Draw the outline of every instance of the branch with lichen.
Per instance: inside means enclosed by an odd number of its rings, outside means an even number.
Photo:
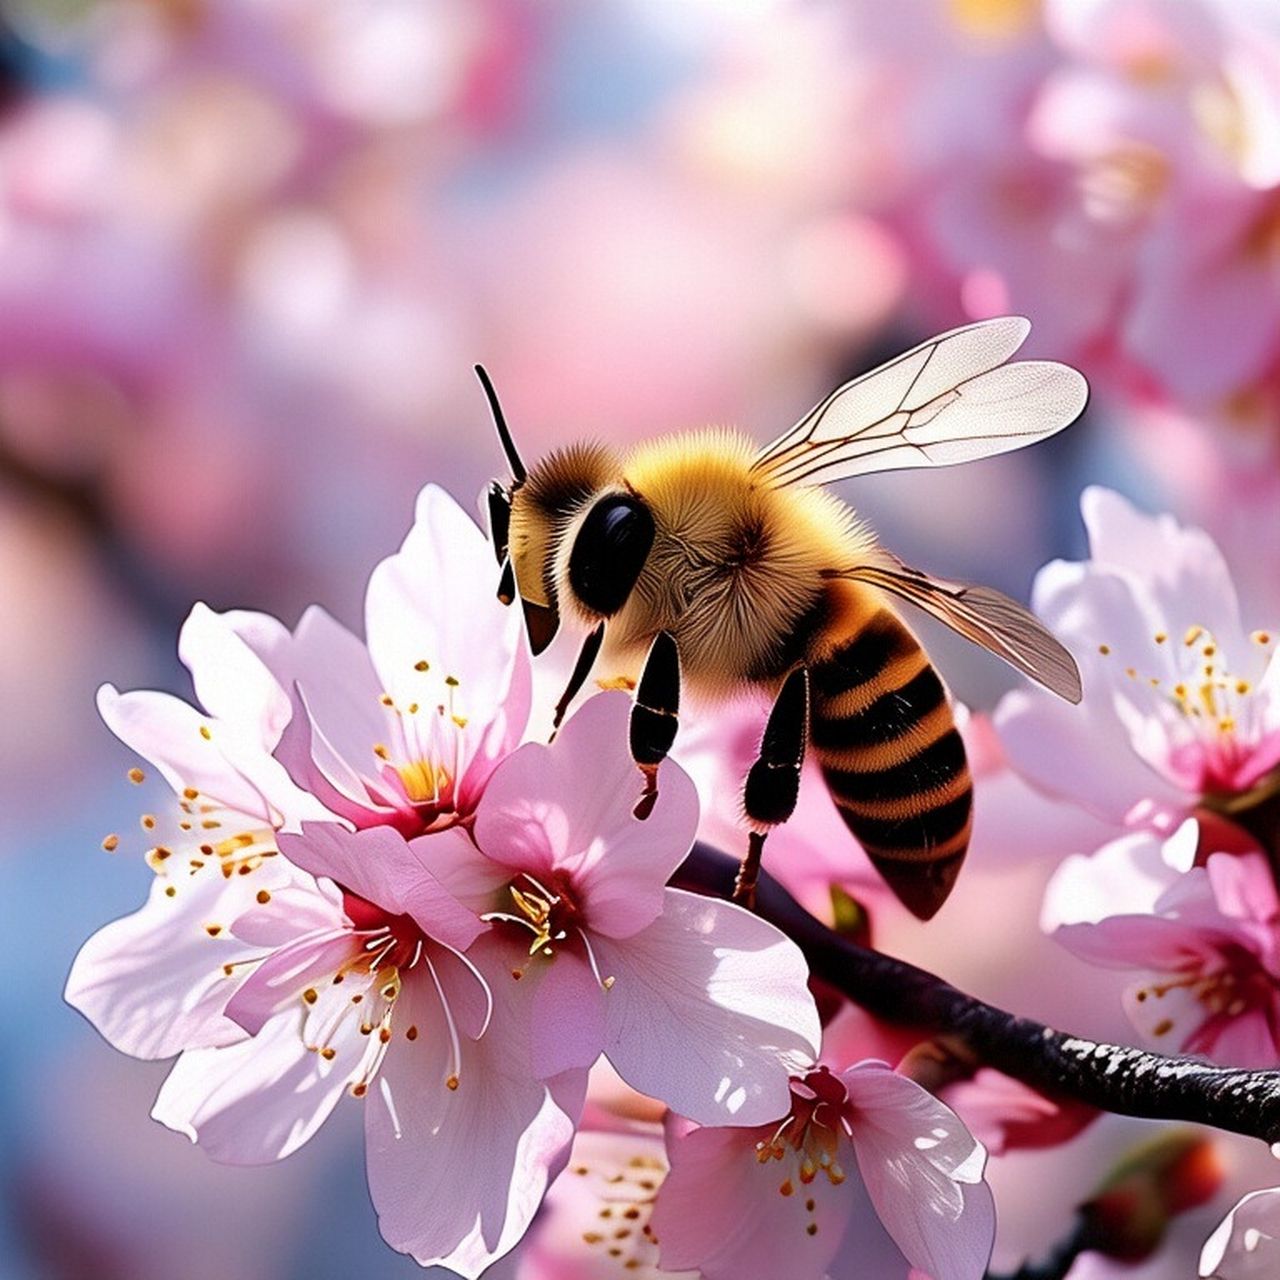
[[[804,954],[814,975],[884,1022],[915,1029],[961,1048],[966,1055],[1048,1095],[1065,1096],[1105,1111],[1139,1117],[1200,1123],[1280,1144],[1280,1072],[1216,1067],[1197,1059],[1162,1055],[1131,1047],[1107,1044],[1057,1031],[1033,1020],[1008,1013],[964,993],[925,970],[844,939],[805,910],[776,880],[763,872],[757,889],[756,912],[790,935]],[[697,843],[672,882],[682,888],[730,899],[739,862],[704,843]]]

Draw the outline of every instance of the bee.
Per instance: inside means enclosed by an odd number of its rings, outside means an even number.
[[[502,572],[498,594],[523,606],[532,650],[546,649],[565,614],[588,634],[555,718],[557,723],[593,668],[635,687],[629,745],[645,781],[636,816],[645,817],[654,802],[658,766],[674,743],[681,687],[704,699],[722,699],[749,685],[773,699],[759,753],[744,782],[743,807],[750,831],[734,899],[751,906],[766,834],[795,808],[804,753],[813,751],[837,810],[887,884],[917,917],[929,919],[948,897],[968,848],[973,787],[947,690],[895,602],[908,601],[1072,703],[1081,699],[1080,675],[1071,656],[1033,615],[997,590],[937,578],[902,563],[825,483],[883,470],[951,465],[1019,448],[1067,427],[1083,410],[1088,393],[1084,378],[1069,366],[1047,361],[1008,362],[1030,331],[1026,319],[1004,316],[939,335],[835,390],[763,450],[736,431],[709,429],[665,436],[621,453],[601,443],[577,443],[553,452],[527,472],[520,461],[488,377],[478,368],[514,479],[489,488],[489,513]]]

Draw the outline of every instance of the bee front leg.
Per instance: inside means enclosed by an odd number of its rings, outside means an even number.
[[[651,813],[657,798],[657,770],[672,746],[677,731],[680,690],[680,674],[678,653],[674,639],[667,631],[661,631],[654,638],[637,686],[630,717],[629,736],[631,754],[644,775],[644,789],[634,811],[636,818],[643,820]]]
[[[752,909],[767,830],[763,830],[786,821],[791,815],[797,802],[809,720],[809,684],[807,668],[800,667],[788,676],[775,700],[763,736],[758,757],[750,769],[744,786],[743,803],[746,816],[757,828],[748,835],[748,850],[741,864],[733,892],[733,902]]]
[[[581,689],[594,665],[602,644],[604,633],[603,621],[589,633],[580,651],[570,678],[562,695],[555,706],[550,741],[554,740],[570,703]]]

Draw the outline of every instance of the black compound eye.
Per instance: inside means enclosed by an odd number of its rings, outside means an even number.
[[[623,607],[640,574],[653,542],[655,529],[653,518],[645,504],[636,497],[619,494],[601,498],[589,511],[576,536],[569,562],[569,583],[575,596],[590,610],[604,617],[613,616]]]

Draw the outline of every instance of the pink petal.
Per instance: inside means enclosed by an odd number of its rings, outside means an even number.
[[[543,971],[534,979],[532,1031],[532,1068],[538,1078],[547,1079],[572,1069],[586,1069],[593,1065],[605,1045],[607,996],[586,960],[565,951],[536,966]],[[532,972],[522,981],[528,982]]]
[[[393,915],[409,914],[428,935],[458,950],[465,950],[485,927],[475,914],[460,903],[423,865],[423,857],[429,846],[412,847],[399,832],[390,827],[373,827],[353,832],[335,823],[306,823],[299,835],[282,834],[279,839],[281,849],[294,863],[313,874],[328,877],[343,888]]]
[[[471,1279],[518,1243],[533,1218],[549,1181],[564,1163],[585,1092],[586,1071],[547,1085],[520,1071],[505,1034],[504,1006],[499,1005],[489,1031],[478,1041],[463,1041],[456,1089],[449,1089],[448,1037],[441,1023],[440,1004],[423,983],[405,984],[395,1022],[410,1021],[420,1029],[415,1039],[394,1038],[366,1101],[366,1143],[370,1189],[383,1235],[392,1246],[413,1255],[423,1265],[441,1264]]]
[[[866,1063],[841,1074],[855,1115],[853,1139],[858,1167],[876,1212],[907,1259],[936,1280],[981,1280],[990,1257],[995,1227],[994,1206],[989,1190],[981,1180],[986,1155],[954,1113],[923,1088],[881,1064]]]
[[[512,1069],[544,1081],[567,1071],[588,1069],[599,1057],[605,1040],[605,994],[586,960],[567,948],[550,957],[529,955],[525,931],[495,929],[479,939],[466,954],[494,995],[493,1033],[505,1039]]]
[[[196,697],[211,717],[235,723],[251,723],[260,731],[259,744],[268,755],[274,748],[293,711],[288,692],[259,655],[289,643],[289,633],[282,623],[269,615],[246,611],[218,613],[200,602],[193,607],[179,634],[179,656],[192,674]]]
[[[786,1114],[790,1104],[789,1075],[815,1061],[821,1029],[807,984],[808,968],[798,948],[771,925],[731,904],[668,889],[663,914],[639,933],[620,941],[592,937],[601,977],[614,980],[606,995],[606,1055],[626,1082],[700,1124],[757,1124]]]
[[[512,902],[508,887],[514,877],[512,868],[487,856],[478,849],[469,834],[458,826],[416,838],[412,843],[420,860],[426,864],[439,882],[460,902],[477,914],[511,910]]]
[[[806,1186],[797,1182],[798,1161],[759,1161],[755,1144],[772,1139],[776,1125],[756,1128],[722,1127],[699,1128],[678,1137],[668,1132],[669,1173],[659,1189],[651,1220],[663,1269],[697,1269],[708,1280],[820,1280],[840,1246],[855,1206],[847,1185],[835,1186],[822,1175]]]
[[[226,1005],[226,1014],[251,1035],[259,1035],[270,1020],[291,1010],[299,1017],[303,1013],[302,994],[309,988],[328,987],[345,962],[360,954],[359,940],[346,929],[317,935],[304,935],[293,943],[282,947],[263,959]]]
[[[478,773],[486,777],[494,762],[515,747],[523,732],[531,703],[531,681],[519,610],[505,609],[496,598],[497,575],[492,549],[476,525],[445,491],[429,484],[419,494],[413,526],[399,551],[374,568],[366,595],[366,630],[371,658],[382,687],[401,707],[415,702],[427,707],[448,699],[451,712],[467,722],[462,773],[469,776],[471,760],[478,760]]]
[[[171,1129],[184,1133],[214,1159],[231,1164],[260,1164],[278,1161],[304,1145],[336,1105],[365,1051],[365,1039],[357,1033],[335,1043],[332,1061],[304,1048],[297,1015],[288,1011],[269,1022],[257,1036],[226,1047],[190,1050],[180,1057],[160,1090],[151,1115]]]
[[[111,685],[103,685],[97,693],[97,707],[105,723],[117,737],[154,764],[177,794],[192,787],[208,800],[254,818],[267,825],[275,825],[278,815],[264,795],[261,776],[272,772],[270,757],[235,727],[216,722],[182,700],[160,692],[144,690],[120,693]],[[278,780],[280,791],[294,791],[281,772]]]
[[[642,780],[626,745],[630,699],[618,692],[593,696],[563,727],[552,747],[527,743],[501,764],[491,777],[476,818],[475,839],[484,853],[518,871],[549,876],[556,872],[571,875],[593,931],[621,937],[642,927],[662,910],[664,883],[687,854],[696,830],[698,800],[690,779],[670,761],[660,772],[658,801],[648,819],[639,822],[632,813],[642,791]]]
[[[169,881],[156,877],[145,907],[100,929],[82,947],[70,972],[65,995],[117,1049],[143,1059],[166,1058],[189,1048],[228,1044],[243,1038],[244,1032],[222,1011],[247,969],[237,968],[230,977],[224,968],[261,955],[261,949],[236,938],[225,928],[212,937],[208,925],[230,920],[261,886],[274,883],[266,865],[251,877],[224,878],[211,869],[185,883],[177,894],[168,896]]]
[[[1206,1242],[1200,1257],[1198,1275],[1212,1280],[1272,1280],[1280,1269],[1280,1188],[1268,1188],[1248,1193],[1236,1204]]]

